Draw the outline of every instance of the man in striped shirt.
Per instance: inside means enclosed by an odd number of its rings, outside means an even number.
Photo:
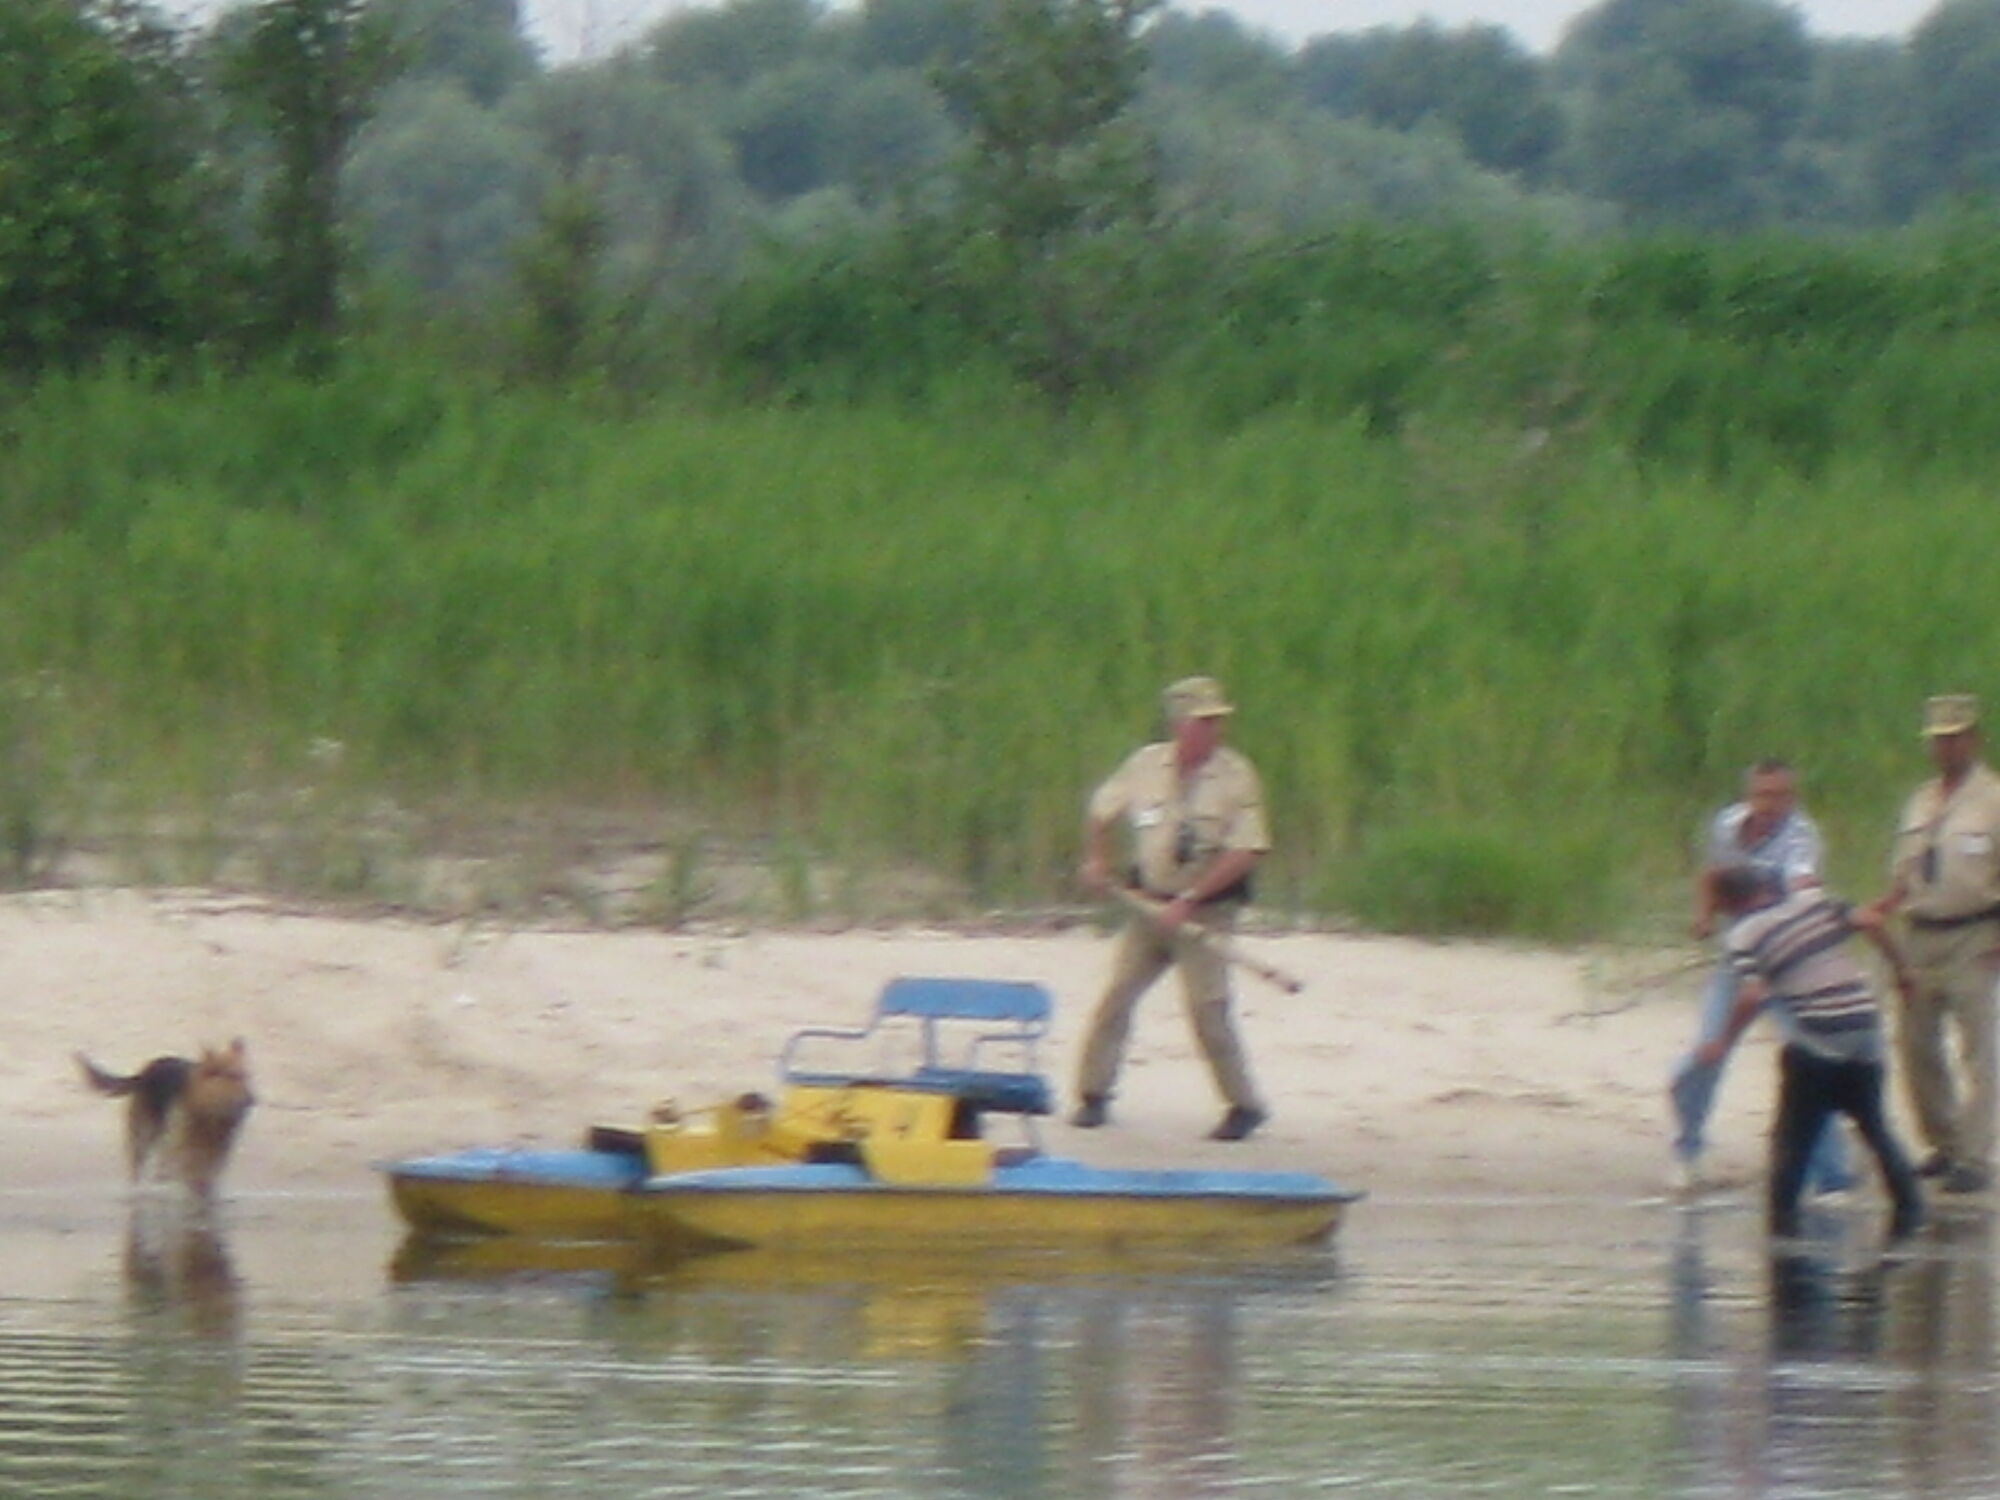
[[[1695,891],[1694,936],[1705,940],[1715,932],[1720,912],[1712,882],[1719,871],[1739,864],[1757,868],[1788,890],[1818,884],[1824,857],[1821,835],[1812,818],[1799,806],[1795,773],[1787,761],[1771,757],[1751,765],[1745,773],[1742,798],[1721,809],[1706,828]],[[1707,986],[1695,1041],[1677,1063],[1670,1078],[1669,1097],[1675,1124],[1672,1186],[1677,1193],[1694,1194],[1703,1187],[1700,1164],[1706,1145],[1706,1130],[1727,1058],[1727,1049],[1712,1063],[1701,1063],[1702,1049],[1724,1033],[1737,996],[1738,978],[1726,954],[1721,954]],[[1829,1121],[1812,1154],[1806,1181],[1816,1194],[1843,1191],[1854,1183],[1838,1122]]]
[[[1701,1049],[1709,1062],[1720,1058],[1767,1003],[1779,1008],[1787,1024],[1780,1059],[1780,1086],[1767,1197],[1768,1224],[1774,1237],[1797,1234],[1800,1198],[1811,1148],[1833,1113],[1846,1114],[1876,1157],[1893,1205],[1888,1234],[1893,1241],[1913,1233],[1924,1217],[1916,1174],[1882,1113],[1884,1029],[1872,986],[1846,945],[1857,932],[1881,950],[1900,992],[1909,985],[1908,972],[1877,911],[1852,908],[1815,885],[1788,891],[1754,866],[1738,865],[1717,872],[1713,881],[1719,908],[1733,920],[1724,941],[1729,960],[1741,981],[1726,1031]]]

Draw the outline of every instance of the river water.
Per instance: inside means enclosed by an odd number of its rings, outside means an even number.
[[[1749,1204],[1695,1211],[1617,1201],[1361,1202],[1331,1248],[1221,1264],[1026,1258],[998,1264],[906,1256],[819,1263],[744,1255],[651,1269],[580,1249],[523,1264],[494,1245],[439,1252],[400,1244],[384,1197],[242,1198],[211,1233],[150,1209],[18,1194],[0,1198],[0,1497],[130,1500],[307,1497],[866,1497],[890,1500],[1356,1496],[1988,1497],[2000,1492],[2000,1380],[1996,1380],[1992,1224],[1982,1211],[1945,1218],[1898,1264],[1880,1264],[1866,1208],[1822,1213],[1804,1250],[1774,1263]]]

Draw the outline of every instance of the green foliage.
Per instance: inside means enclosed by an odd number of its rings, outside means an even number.
[[[980,47],[990,0],[865,0],[855,9],[850,55],[857,66],[932,71],[953,69],[970,63]]]
[[[1427,935],[1464,936],[1507,935],[1569,941],[1603,927],[1615,914],[1620,893],[1600,849],[1578,847],[1573,834],[1566,838],[1529,828],[1472,827],[1419,821],[1383,832],[1362,850],[1341,880],[1344,908],[1375,929]]]
[[[864,75],[838,62],[809,60],[760,75],[725,104],[721,124],[735,151],[737,170],[748,189],[768,200],[783,200],[843,184],[870,198],[906,191],[943,163],[957,142],[939,95],[916,75],[902,70],[878,69]]]
[[[797,248],[773,248],[750,274],[718,300],[708,338],[716,365],[730,382],[764,398],[850,400],[871,395],[917,400],[983,357],[983,343],[966,320],[945,267],[957,243],[945,228],[914,221],[901,235],[885,242],[832,239]]]
[[[649,63],[660,77],[675,85],[730,89],[744,87],[760,76],[792,66],[810,56],[826,12],[818,0],[729,0],[715,7],[691,7],[672,15],[653,29],[643,47]]]
[[[1291,90],[1290,59],[1274,40],[1252,32],[1227,11],[1207,10],[1194,14],[1170,9],[1159,16],[1145,34],[1150,76],[1165,85],[1213,104],[1225,101],[1232,106],[1265,110]]]
[[[523,32],[520,0],[378,0],[379,12],[391,30],[409,77],[454,83],[472,100],[487,107],[496,103],[512,89],[532,79],[539,70],[535,50]]]
[[[1628,317],[1578,368],[1696,382],[1675,419],[1655,400],[1653,456],[1634,464],[1611,406],[1530,446],[1476,405],[1453,417],[1449,384],[1478,376],[1497,320],[1578,303],[1510,286],[1524,271],[1441,238],[1360,245],[1316,271],[1320,286],[1393,299],[1397,270],[1429,257],[1462,354],[1428,371],[1393,437],[1276,406],[1225,427],[1185,389],[1052,422],[1004,396],[953,404],[940,381],[907,407],[853,395],[839,408],[666,410],[618,421],[557,390],[493,388],[428,372],[402,355],[308,383],[268,371],[177,390],[110,375],[44,383],[10,410],[0,461],[0,680],[64,683],[61,743],[97,746],[92,783],[123,809],[232,795],[288,774],[316,739],[344,746],[343,797],[376,785],[399,795],[701,809],[788,839],[796,869],[898,859],[940,874],[968,901],[1051,900],[1073,859],[1078,797],[1147,727],[1158,683],[1190,669],[1218,671],[1244,709],[1235,737],[1265,771],[1279,831],[1266,899],[1418,930],[1498,930],[1562,936],[1615,924],[1626,891],[1672,884],[1694,820],[1756,754],[1792,754],[1842,848],[1870,851],[1901,783],[1919,773],[1907,726],[1914,702],[1940,682],[1981,690],[2000,638],[1977,536],[2000,432],[1992,340],[1917,323],[1881,347],[1879,385],[1854,380],[1803,477],[1742,386],[1719,382],[1714,354],[1682,362],[1684,330]],[[86,805],[32,790],[30,842],[89,834]],[[308,840],[322,878],[382,880],[378,854]],[[1788,338],[1731,344],[1771,388],[1798,377]],[[1884,399],[1903,383],[1957,402],[1934,419]],[[796,879],[785,899],[801,909],[824,898]]]
[[[262,211],[267,260],[263,281],[268,329],[314,365],[324,362],[339,329],[341,281],[346,258],[340,221],[340,177],[356,138],[382,91],[404,63],[390,20],[375,8],[375,0],[253,0],[247,22],[224,56],[222,73],[229,93],[274,143],[276,166]]]
[[[1317,107],[1400,131],[1412,131],[1434,124],[1448,130],[1472,159],[1495,170],[1541,176],[1561,141],[1562,119],[1539,64],[1501,29],[1474,25],[1450,32],[1427,22],[1403,29],[1379,28],[1359,35],[1319,37],[1302,46],[1295,63],[1302,96]]]
[[[556,182],[543,202],[535,232],[517,253],[515,277],[524,311],[522,366],[531,378],[556,383],[579,372],[587,364],[590,338],[600,324],[601,267],[609,226],[597,186],[581,173]]]
[[[1957,196],[2000,194],[2000,113],[1993,102],[2000,97],[2000,0],[1946,0],[1930,12],[1911,34],[1908,50],[1916,159],[1904,165],[1936,192]]]
[[[1146,61],[1138,30],[1157,0],[1000,0],[987,44],[970,68],[945,80],[948,93],[970,119],[971,144],[964,170],[968,216],[1021,260],[1046,252],[1066,237],[1150,223],[1158,203],[1151,143],[1132,118]]]
[[[1831,248],[1777,240],[1713,246],[1695,240],[1659,239],[1615,247],[1592,293],[1592,314],[1609,327],[1669,321],[1682,328],[1748,344],[1782,341],[1825,344],[1864,351],[1880,346],[1908,320],[1916,279],[1885,256],[1859,247]]]
[[[1290,408],[1336,418],[1357,412],[1371,434],[1394,434],[1421,401],[1442,353],[1459,337],[1498,283],[1491,257],[1475,235],[1455,228],[1395,228],[1362,224],[1287,253],[1244,257],[1222,287],[1214,320],[1175,363],[1211,411],[1226,421],[1239,421],[1265,409]]]
[[[722,262],[740,253],[748,195],[733,167],[730,147],[715,125],[629,60],[614,60],[596,66],[563,70],[510,95],[501,115],[536,142],[537,168],[546,177],[586,174],[595,182],[608,218],[605,268],[623,298],[653,289],[669,302],[688,281],[713,277]]]
[[[0,367],[16,373],[84,363],[113,349],[175,352],[206,342],[226,328],[229,267],[216,230],[213,187],[202,167],[204,139],[175,40],[142,12],[120,5],[54,0],[12,0],[0,9]]]
[[[1571,178],[1580,189],[1620,204],[1639,222],[1735,229],[1772,219],[1781,193],[1783,151],[1807,105],[1813,57],[1799,12],[1772,0],[1607,0],[1572,24],[1557,54],[1556,68],[1580,96],[1579,116],[1569,156]]]
[[[293,776],[313,741],[345,746],[341,810],[378,785],[411,796],[713,809],[761,833],[784,833],[804,874],[894,858],[950,880],[963,901],[1050,900],[1074,857],[1078,794],[1145,730],[1159,682],[1193,669],[1220,672],[1245,710],[1236,734],[1265,770],[1280,830],[1267,896],[1312,912],[1352,904],[1390,925],[1562,934],[1611,924],[1621,892],[1673,883],[1693,820],[1757,754],[1791,754],[1842,848],[1870,851],[1912,762],[1911,705],[1941,683],[1983,690],[2000,638],[1980,537],[2000,446],[2000,298],[1992,224],[1970,214],[1868,247],[1776,240],[1561,246],[1459,226],[1364,226],[1264,257],[1194,236],[1156,238],[1147,270],[1180,286],[1157,373],[1122,398],[1076,403],[1059,423],[1000,367],[954,225],[779,250],[729,297],[712,335],[731,357],[697,403],[600,410],[594,329],[573,382],[518,386],[426,365],[405,339],[306,381],[269,368],[172,385],[113,370],[39,380],[0,413],[0,681],[62,685],[0,798],[18,861],[83,836],[98,806],[220,820],[237,791]],[[299,858],[323,882],[381,884],[391,845],[302,834]],[[804,879],[784,899],[820,911],[846,900]]]
[[[955,267],[985,316],[987,333],[1023,376],[1062,410],[1090,391],[1115,389],[1140,373],[1152,357],[1160,285],[1154,241],[1160,205],[1157,144],[1136,111],[1146,58],[1139,30],[1158,0],[997,0],[986,45],[967,68],[944,79],[947,92],[969,123],[957,211],[965,239]]]
[[[510,250],[529,227],[547,165],[538,141],[507,117],[479,106],[455,84],[411,80],[386,94],[381,111],[359,138],[343,177],[346,212],[371,275],[425,299],[491,298],[507,271]]]

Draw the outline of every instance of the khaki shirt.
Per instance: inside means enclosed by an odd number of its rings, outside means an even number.
[[[2000,908],[2000,777],[1983,764],[1974,766],[1950,798],[1945,797],[1938,779],[1925,783],[1909,798],[1900,821],[1892,856],[1891,877],[1905,892],[1905,908],[1911,916],[1936,920],[1962,917]]]
[[[1092,822],[1128,821],[1140,882],[1150,892],[1167,897],[1182,892],[1214,857],[1227,850],[1267,851],[1271,847],[1259,777],[1247,757],[1222,745],[1185,781],[1176,768],[1173,744],[1161,741],[1138,749],[1090,796],[1088,814]]]

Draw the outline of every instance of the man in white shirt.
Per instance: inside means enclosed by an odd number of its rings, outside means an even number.
[[[1720,810],[1707,826],[1696,885],[1694,935],[1705,940],[1713,934],[1722,910],[1714,882],[1721,871],[1742,867],[1756,871],[1779,893],[1819,885],[1825,852],[1817,825],[1798,804],[1796,774],[1786,761],[1770,757],[1751,766],[1745,774],[1743,797]],[[1673,1070],[1668,1094],[1677,1128],[1673,1143],[1672,1186],[1683,1194],[1700,1190],[1700,1160],[1706,1148],[1706,1128],[1730,1050],[1725,1046],[1707,1062],[1703,1052],[1726,1031],[1736,1001],[1740,976],[1723,954],[1710,976],[1695,1042]],[[1844,1191],[1854,1184],[1838,1122],[1830,1121],[1813,1151],[1806,1184],[1815,1193]]]

